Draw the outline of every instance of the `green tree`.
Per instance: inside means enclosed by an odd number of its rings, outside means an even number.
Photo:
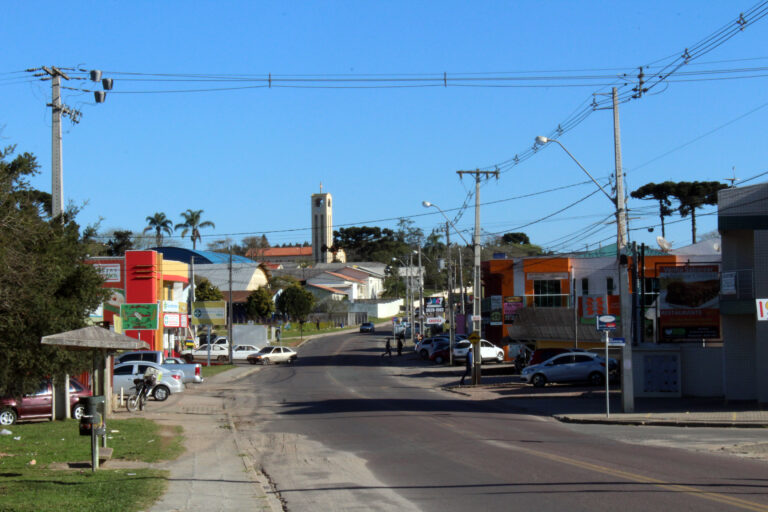
[[[205,277],[195,276],[195,301],[218,301],[223,300],[223,295],[219,288],[215,286]]]
[[[300,325],[300,335],[303,339],[303,325],[306,321],[307,317],[314,307],[315,299],[314,295],[298,284],[294,284],[283,290],[277,300],[277,308],[281,313],[286,314],[293,320],[299,321]]]
[[[653,200],[658,201],[659,207],[659,213],[662,233],[662,237],[666,236],[664,218],[671,216],[673,212],[672,205],[670,198],[674,197],[677,183],[666,181],[661,183],[655,183],[651,182],[637,189],[629,194],[634,198],[644,200]]]
[[[530,239],[525,233],[521,232],[514,232],[510,233],[506,233],[501,237],[501,241],[503,244],[507,244],[530,245]]]
[[[69,209],[53,220],[50,216],[50,195],[30,187],[29,178],[37,174],[39,166],[34,156],[29,153],[20,154],[11,160],[15,148],[11,146],[0,150],[0,264],[0,388],[0,394],[17,396],[35,391],[44,377],[67,372],[73,374],[90,368],[90,354],[63,350],[59,347],[43,345],[39,342],[43,336],[84,327],[88,315],[107,297],[100,285],[104,282],[95,268],[85,263],[88,247],[79,233],[79,226],[73,221],[78,211]]]
[[[254,320],[263,319],[269,317],[274,310],[274,305],[271,293],[266,289],[262,287],[255,290],[249,294],[246,304],[246,311],[248,318]]]
[[[193,250],[196,250],[196,242],[201,240],[200,229],[203,228],[215,228],[215,224],[210,221],[201,221],[203,210],[196,210],[188,209],[180,214],[183,218],[183,222],[176,224],[174,229],[177,230],[182,229],[181,237],[185,237],[188,233],[193,245]]]
[[[376,261],[388,264],[393,256],[407,252],[409,246],[403,241],[398,239],[394,231],[387,228],[382,229],[378,227],[360,226],[354,227],[342,228],[334,232],[334,242],[332,247],[327,249],[333,252],[341,248],[345,251],[348,261]]]
[[[678,182],[675,187],[674,196],[679,202],[678,211],[683,218],[691,215],[692,237],[692,243],[696,243],[696,209],[706,205],[717,205],[717,192],[722,189],[727,188],[727,185],[716,181],[700,182],[695,182]]]
[[[153,230],[155,231],[156,246],[162,246],[163,236],[163,232],[170,236],[172,233],[172,228],[173,224],[171,220],[167,218],[165,213],[161,212],[157,212],[152,216],[145,217],[148,224],[148,226],[144,229],[143,234]]]
[[[130,230],[114,230],[112,237],[107,242],[107,254],[110,256],[123,256],[127,250],[133,249],[133,242],[132,238],[133,234]]]

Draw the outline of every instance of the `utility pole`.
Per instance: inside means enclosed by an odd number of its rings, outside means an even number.
[[[413,273],[413,269],[412,260],[413,252],[412,249],[409,253],[409,269],[408,269],[410,288],[411,291],[410,296],[410,311],[409,322],[411,330],[410,340],[412,347],[414,344],[414,333],[415,329],[414,308],[414,298],[413,279],[412,275]]]
[[[625,248],[627,243],[627,234],[620,135],[620,131],[617,88],[612,88],[612,95],[614,130],[615,164],[616,198],[617,232],[617,255],[618,281],[621,309],[621,332],[625,342],[622,352],[621,384],[623,413],[634,413],[634,394],[632,356],[632,330],[631,326],[632,318],[627,266],[627,258],[622,258],[622,252]]]
[[[421,255],[421,239],[419,239],[418,250],[419,281],[419,312],[420,310],[419,319],[420,330],[419,333],[423,336],[424,334],[424,322],[425,312],[423,292],[424,285],[423,280],[422,262]]]
[[[450,226],[449,222],[446,222],[446,249],[448,265],[448,297],[449,323],[449,365],[453,367],[453,350],[455,343],[454,308],[453,305],[453,274],[451,258],[450,241]]]
[[[474,333],[481,337],[481,271],[480,218],[480,201],[479,197],[480,189],[480,179],[483,175],[486,179],[493,175],[498,179],[499,171],[481,171],[478,168],[474,171],[456,171],[461,178],[465,174],[469,174],[475,176],[475,221],[473,242],[474,248],[473,313],[472,317]],[[472,380],[474,385],[480,384],[481,376],[481,366],[482,358],[480,352],[480,342],[476,341],[473,349],[474,353],[473,362],[474,360]]]
[[[229,261],[228,267],[229,275],[229,296],[228,319],[229,362],[231,365],[233,361],[233,346],[234,342],[233,337],[233,301],[232,293],[233,295],[232,286],[232,252],[231,245],[228,243]]]

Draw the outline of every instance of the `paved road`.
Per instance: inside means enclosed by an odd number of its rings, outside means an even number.
[[[505,402],[476,400],[429,387],[435,373],[420,371],[421,363],[410,355],[382,359],[380,336],[350,334],[324,338],[302,346],[297,364],[267,367],[231,387],[237,398],[228,406],[239,432],[250,442],[244,447],[277,487],[287,510],[513,510],[623,510],[691,510],[702,511],[747,510],[768,512],[768,463],[646,444],[626,443],[600,435],[600,431],[564,426],[549,418],[515,411]]]

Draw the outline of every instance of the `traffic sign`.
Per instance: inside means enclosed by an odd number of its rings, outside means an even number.
[[[625,346],[625,338],[621,337],[616,337],[618,338],[609,338],[609,343],[608,343],[610,347],[621,347]]]
[[[480,335],[476,332],[478,331],[473,331],[468,337],[468,338],[473,344],[479,342],[480,340]]]

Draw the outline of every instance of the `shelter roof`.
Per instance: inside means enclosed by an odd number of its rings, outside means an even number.
[[[133,350],[146,349],[150,348],[146,342],[96,326],[90,326],[81,329],[45,336],[41,340],[42,344],[67,347],[72,350],[91,350],[95,349],[110,350]]]

